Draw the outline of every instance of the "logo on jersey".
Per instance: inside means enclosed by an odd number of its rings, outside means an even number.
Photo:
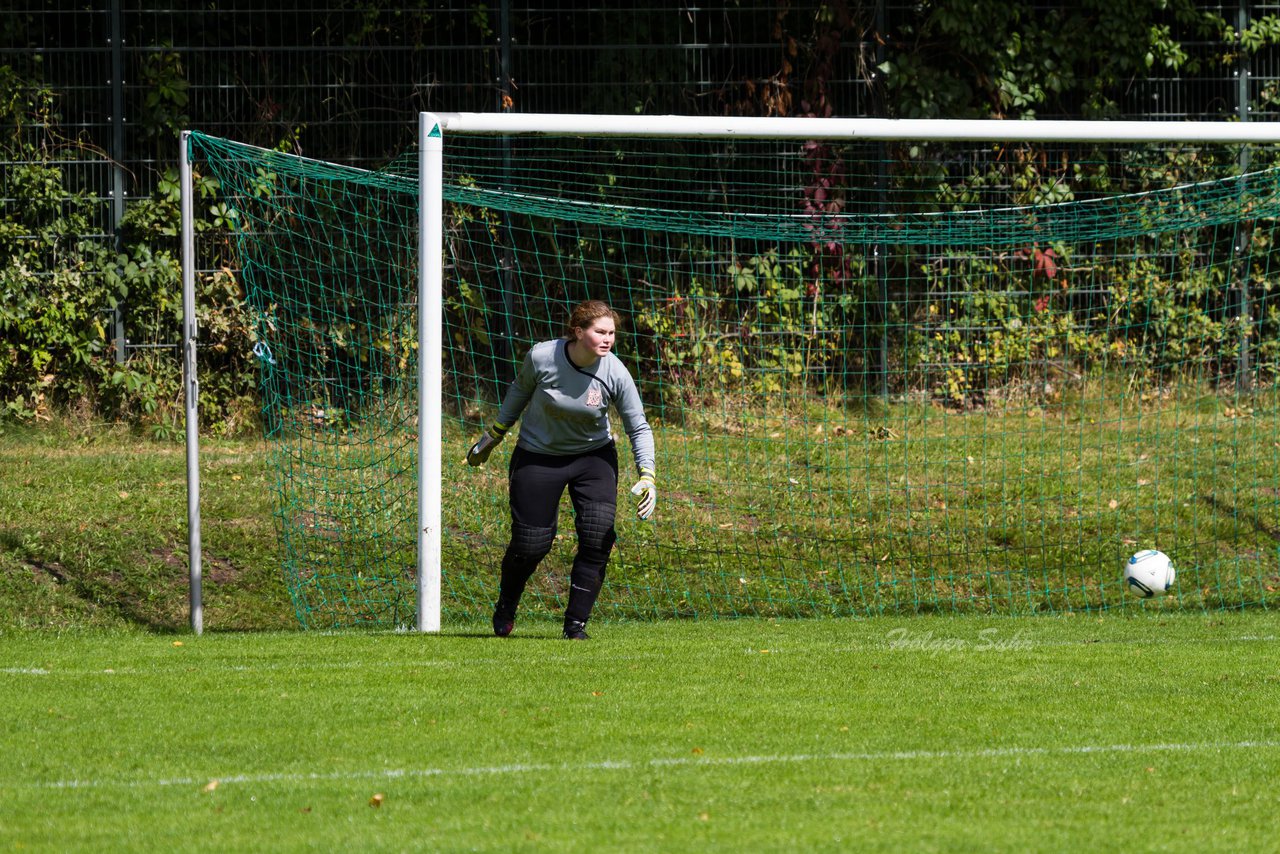
[[[602,406],[602,394],[599,389],[593,387],[588,390],[586,401],[586,406]]]

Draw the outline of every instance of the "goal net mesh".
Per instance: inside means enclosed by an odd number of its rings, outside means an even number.
[[[941,611],[1011,613],[1144,607],[1120,582],[1125,557],[1148,546],[1168,552],[1179,572],[1176,587],[1153,607],[1215,609],[1269,604],[1280,582],[1280,435],[1277,410],[1280,328],[1275,224],[1280,202],[1275,152],[1265,147],[830,141],[445,135],[443,606],[446,621],[488,615],[509,530],[505,468],[518,428],[482,469],[462,462],[532,343],[561,335],[570,306],[587,297],[608,300],[624,317],[616,350],[637,379],[656,435],[660,499],[655,522],[638,522],[628,511],[632,466],[623,434],[618,541],[596,614],[603,617],[809,616]],[[194,133],[192,154],[234,213],[236,255],[256,333],[283,571],[304,626],[410,625],[415,609],[417,292],[417,155],[370,172],[269,152]],[[567,500],[556,545],[529,586],[521,615],[558,615],[563,609],[575,539]]]

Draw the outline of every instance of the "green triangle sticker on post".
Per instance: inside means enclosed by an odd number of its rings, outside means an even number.
[[[441,137],[440,125],[437,122],[432,128],[430,132],[427,134],[428,138],[435,137],[437,138]]]

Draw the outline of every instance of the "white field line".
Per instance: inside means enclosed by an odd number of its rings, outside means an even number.
[[[843,752],[715,757],[677,757],[642,760],[612,760],[575,764],[532,763],[453,768],[394,769],[334,772],[235,774],[202,778],[122,779],[78,779],[44,782],[0,782],[0,789],[15,788],[66,790],[108,788],[188,787],[245,784],[298,783],[492,776],[553,773],[568,774],[596,771],[639,771],[666,768],[691,768],[696,769],[775,764],[909,762],[998,759],[1017,759],[1038,757],[1183,752],[1214,752],[1226,750],[1266,750],[1280,748],[1280,740],[1184,743],[1088,745],[1058,747],[1017,747],[946,751]]]
[[[359,671],[382,669],[409,670],[420,668],[448,668],[485,661],[485,659],[469,659],[465,662],[445,660],[395,660],[332,662],[319,661],[298,663],[227,664],[202,660],[197,664],[201,672],[261,673],[272,672]],[[0,667],[0,675],[63,676],[117,676],[122,675],[151,676],[170,675],[177,669],[187,672],[193,665],[189,662],[174,662],[172,666],[145,668],[127,666],[92,669],[84,668],[8,667]],[[487,659],[496,663],[505,659]]]
[[[1238,643],[1277,643],[1278,635],[1251,635],[1217,638],[1152,638],[1137,640],[1131,638],[1037,641],[1021,630],[1005,635],[977,632],[945,634],[927,630],[879,638],[841,642],[822,651],[827,653],[920,652],[925,654],[990,652],[1109,645],[1142,647],[1157,644],[1163,647],[1174,645],[1213,646]],[[470,656],[464,659],[424,659],[408,660],[391,658],[368,661],[315,661],[272,663],[233,664],[200,660],[197,667],[203,672],[241,672],[248,673],[383,670],[403,670],[421,668],[462,668],[493,664],[524,667],[526,663],[517,657],[496,656]],[[129,675],[152,676],[171,673],[174,667],[191,668],[191,662],[173,662],[173,667],[142,668],[127,666],[99,668],[51,668],[39,666],[0,666],[0,675],[27,676],[110,676]],[[667,659],[667,651],[615,653],[608,656],[612,662]],[[763,634],[759,640],[772,655],[784,655],[789,651],[786,638],[771,640]],[[569,664],[585,660],[581,656],[549,654],[541,657],[540,661]],[[756,655],[760,648],[739,649],[739,654]]]

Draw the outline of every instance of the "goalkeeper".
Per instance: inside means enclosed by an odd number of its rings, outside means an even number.
[[[563,638],[587,640],[586,625],[604,580],[608,561],[616,536],[614,526],[617,499],[618,459],[608,416],[610,403],[616,408],[631,443],[640,478],[630,491],[637,496],[637,517],[649,519],[656,505],[654,442],[633,377],[612,351],[620,318],[605,302],[590,299],[573,308],[565,337],[536,344],[526,355],[517,376],[506,393],[496,419],[468,451],[467,463],[481,466],[517,419],[524,415],[509,467],[509,499],[511,511],[511,538],[502,562],[500,584],[492,621],[495,634],[504,638],[512,632],[518,604],[529,579],[552,546],[556,533],[560,499],[567,487],[574,510],[578,547],[570,575],[570,591],[564,617]]]

